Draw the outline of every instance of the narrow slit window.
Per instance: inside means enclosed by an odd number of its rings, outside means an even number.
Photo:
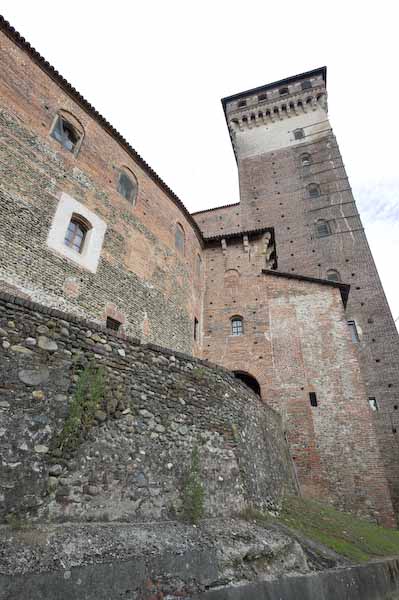
[[[369,397],[368,400],[369,406],[371,410],[375,412],[379,410],[379,409],[376,398],[374,397]]]
[[[355,343],[359,343],[359,337],[357,328],[356,323],[354,320],[348,320],[347,323],[351,333],[351,337],[353,342]]]
[[[184,254],[185,238],[184,230],[182,226],[178,223],[176,224],[175,235],[175,246],[178,251],[182,254]]]
[[[199,338],[199,322],[197,318],[195,316],[194,321],[194,339],[196,342]]]
[[[238,336],[242,335],[244,331],[243,326],[243,319],[240,317],[233,317],[231,320],[231,334],[234,336]]]
[[[119,331],[121,326],[121,322],[111,317],[107,317],[106,322],[106,328],[110,330],[116,331],[118,332]]]
[[[309,392],[309,397],[310,403],[312,407],[317,407],[318,405],[317,397],[315,392]]]

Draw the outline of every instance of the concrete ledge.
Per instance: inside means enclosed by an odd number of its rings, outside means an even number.
[[[318,572],[312,575],[281,578],[277,580],[260,582],[237,587],[226,587],[206,592],[195,596],[195,600],[349,600],[394,600],[399,599],[399,559],[390,559],[385,561],[369,563],[364,565]]]

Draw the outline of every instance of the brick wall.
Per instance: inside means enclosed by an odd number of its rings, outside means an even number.
[[[241,227],[247,229],[265,226],[274,227],[279,269],[284,272],[302,274],[325,279],[329,270],[337,270],[342,281],[352,285],[345,317],[356,322],[359,335],[358,356],[366,389],[366,397],[376,398],[380,410],[372,414],[379,440],[381,459],[384,464],[396,513],[399,509],[398,433],[399,427],[399,339],[369,247],[348,179],[339,148],[327,116],[326,104],[306,106],[306,100],[309,90],[301,92],[297,84],[290,84],[290,95],[281,100],[272,88],[270,103],[265,105],[272,110],[272,118],[258,119],[258,111],[265,113],[265,107],[253,93],[243,94],[249,105],[237,111],[237,101],[227,103],[226,110],[228,119],[237,118],[241,126],[230,129],[238,164],[241,203],[237,206],[200,213],[194,216],[205,234],[232,228],[233,213],[239,212]],[[330,223],[332,235],[320,238],[315,235],[315,224],[318,219],[324,219]],[[273,114],[273,106],[292,103],[296,105],[300,99],[306,109],[296,108],[296,112]],[[320,185],[320,197],[309,199],[308,186],[310,182]],[[304,127],[304,139],[298,140],[293,139],[293,130],[298,126]],[[310,155],[310,165],[302,165],[302,157],[305,152]],[[249,122],[249,114],[256,114],[256,122]],[[324,83],[318,80],[317,86],[324,90]],[[247,115],[248,122],[242,122],[242,115]],[[255,140],[256,144],[247,142],[246,137]]]
[[[107,315],[121,320],[126,331],[140,338],[184,351],[197,352],[193,342],[193,317],[201,318],[202,280],[196,269],[197,258],[201,251],[200,237],[190,217],[162,188],[154,179],[101,125],[85,108],[68,94],[33,61],[30,55],[1,33],[2,59],[0,121],[2,140],[1,151],[0,204],[2,223],[0,238],[0,289],[7,290],[51,306],[62,308],[104,324]],[[61,193],[66,193],[102,218],[107,227],[99,265],[96,273],[91,273],[47,247],[47,238]],[[61,109],[69,111],[81,122],[85,133],[79,153],[76,157],[48,135],[56,113]],[[138,179],[138,196],[134,207],[116,191],[121,165],[129,167]],[[175,250],[175,229],[177,221],[183,225],[186,239],[184,256]]]
[[[271,271],[262,273],[264,259],[260,236],[253,236],[246,251],[242,240],[229,240],[225,251],[216,244],[206,251],[207,286],[204,311],[204,356],[233,370],[247,372],[257,380],[261,388],[262,399],[279,411],[282,416],[302,492],[307,496],[325,499],[344,509],[375,516],[379,521],[390,525],[394,523],[389,494],[373,423],[373,414],[369,409],[366,391],[358,364],[358,351],[350,336],[339,288],[314,282],[278,276]],[[244,320],[244,335],[232,336],[230,318],[239,314]],[[309,392],[316,392],[318,407],[311,407]]]

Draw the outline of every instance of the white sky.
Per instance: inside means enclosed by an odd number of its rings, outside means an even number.
[[[220,101],[222,97],[324,65],[328,67],[329,112],[382,281],[395,318],[399,317],[399,283],[397,262],[399,257],[399,199],[397,99],[399,95],[398,60],[398,6],[391,0],[279,1],[191,0],[99,0],[95,2],[48,0],[1,0],[2,14],[67,80],[113,124],[177,194],[190,211],[238,201],[237,171]]]

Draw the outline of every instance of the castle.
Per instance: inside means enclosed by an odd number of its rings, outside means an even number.
[[[367,242],[338,147],[327,116],[326,67],[228,97],[222,103],[239,171],[240,202],[192,214],[127,141],[5,21],[1,20],[1,160],[0,291],[95,322],[123,335],[204,359],[230,369],[281,415],[299,486],[305,496],[325,499],[344,509],[370,515],[391,527],[399,510],[398,430],[399,380],[399,340]]]

